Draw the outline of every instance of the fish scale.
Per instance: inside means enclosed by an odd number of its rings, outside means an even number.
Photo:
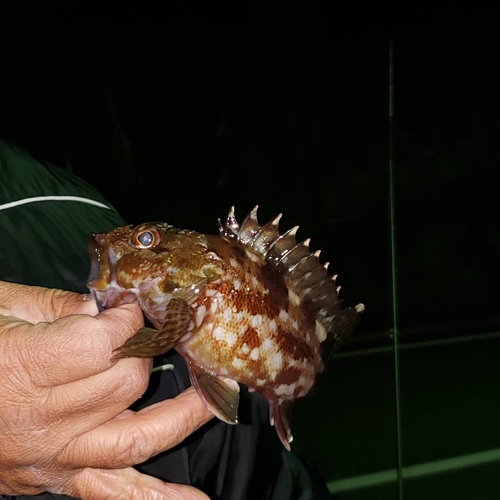
[[[186,360],[192,384],[208,408],[220,419],[230,424],[236,424],[239,398],[237,382],[247,385],[250,390],[260,392],[269,400],[271,421],[285,447],[289,450],[292,437],[286,413],[289,402],[307,395],[313,387],[317,374],[324,370],[324,356],[344,342],[359,320],[363,305],[342,309],[334,276],[328,276],[328,263],[322,264],[319,259],[320,251],[310,252],[308,239],[298,243],[296,237],[298,225],[280,235],[278,225],[281,214],[262,226],[258,223],[256,206],[239,225],[232,207],[224,223],[219,220],[219,235],[207,235],[177,228],[162,222],[122,227],[90,237],[92,268],[88,286],[102,308],[137,301],[155,328],[143,328],[116,351],[113,359],[128,357],[151,357],[175,348]]]

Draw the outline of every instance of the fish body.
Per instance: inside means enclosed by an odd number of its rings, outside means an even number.
[[[176,228],[165,223],[147,223],[135,227],[126,226],[93,236],[91,240],[92,270],[88,285],[99,304],[106,308],[137,301],[155,329],[143,328],[119,349],[115,358],[131,356],[151,357],[175,348],[186,360],[192,383],[209,409],[227,423],[237,423],[238,390],[233,380],[265,395],[270,405],[270,419],[285,447],[289,448],[292,437],[286,414],[287,403],[307,395],[313,387],[316,377],[324,368],[324,343],[337,344],[352,330],[364,308],[362,304],[350,309],[342,309],[335,280],[327,275],[327,265],[319,263],[319,252],[310,253],[308,240],[297,244],[295,237],[296,227],[280,235],[278,228],[279,216],[261,227],[257,221],[257,206],[240,225],[231,210],[224,224],[219,223],[219,235],[208,235]]]

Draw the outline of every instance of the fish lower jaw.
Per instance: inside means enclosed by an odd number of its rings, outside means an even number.
[[[106,290],[91,290],[93,296],[100,307],[106,309],[128,303],[134,303],[137,299],[137,291],[134,289],[125,289],[117,284],[111,283]]]

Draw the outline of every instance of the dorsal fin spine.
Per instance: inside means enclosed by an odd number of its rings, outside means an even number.
[[[335,282],[336,276],[328,276],[328,263],[323,264],[319,261],[320,251],[311,252],[309,248],[310,239],[297,243],[296,238],[298,226],[293,227],[281,235],[278,228],[282,213],[262,226],[259,224],[257,216],[258,205],[256,205],[245,218],[240,225],[237,221],[232,206],[223,226],[219,221],[219,233],[228,240],[236,239],[248,249],[261,258],[263,263],[275,266],[286,279],[287,285],[293,289],[301,299],[307,301],[314,311],[316,317],[327,330],[329,325],[333,324],[334,318],[341,310],[341,302],[338,298],[338,288]]]

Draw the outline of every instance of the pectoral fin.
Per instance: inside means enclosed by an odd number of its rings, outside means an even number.
[[[238,423],[237,416],[239,400],[239,385],[234,381],[227,381],[223,380],[190,361],[186,360],[192,385],[195,387],[200,397],[211,412],[221,420],[229,424],[233,425]]]
[[[142,328],[132,337],[127,340],[122,346],[115,350],[115,354],[112,360],[128,357],[133,357],[148,358],[165,353],[174,347],[178,342],[187,332],[193,317],[194,311],[185,300],[176,298],[172,298],[166,308],[161,329]]]

